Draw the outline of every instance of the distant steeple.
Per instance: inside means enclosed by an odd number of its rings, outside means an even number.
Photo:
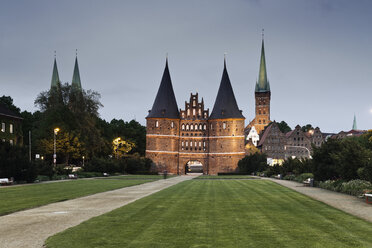
[[[76,52],[76,56],[74,69],[72,81],[71,85],[73,89],[76,89],[80,91],[82,90],[80,76],[78,64],[77,53],[77,49]]]
[[[167,57],[164,71],[160,85],[153,105],[151,110],[146,118],[165,118],[178,119],[180,115],[179,114],[178,106],[176,100],[169,71],[168,64],[168,57]]]
[[[267,74],[265,57],[264,42],[264,38],[262,33],[262,42],[261,57],[259,73],[259,77],[257,82],[256,83],[255,92],[266,92],[270,91],[270,86],[269,82],[267,78]]]
[[[57,67],[56,58],[55,56],[54,61],[53,72],[51,82],[51,89],[55,87],[57,88],[59,83],[60,83],[60,81]]]
[[[354,113],[354,117],[352,130],[357,130],[357,126],[356,117]]]
[[[220,85],[214,106],[211,114],[209,119],[218,119],[239,118],[244,118],[244,117],[238,107],[234,94],[228,74],[226,67],[226,59],[224,59],[224,66],[223,73]]]

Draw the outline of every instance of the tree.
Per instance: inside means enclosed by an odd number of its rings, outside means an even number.
[[[114,153],[116,158],[120,158],[123,157],[130,151],[135,147],[135,144],[132,142],[125,140],[124,140],[119,137],[115,139],[114,139],[112,143]]]
[[[322,181],[330,179],[337,179],[350,180],[359,178],[358,172],[360,168],[369,168],[371,161],[371,151],[363,146],[358,139],[346,138],[342,140],[330,139],[318,148],[314,147],[313,154],[313,162],[312,160],[314,178],[317,180]]]
[[[301,127],[301,129],[303,132],[307,132],[314,129],[312,125],[311,124],[307,124],[307,125]]]
[[[102,105],[99,100],[101,94],[90,90],[86,91],[82,90],[77,92],[71,89],[71,85],[67,84],[60,84],[48,91],[41,92],[35,101],[41,112],[41,117],[36,125],[42,131],[37,132],[37,140],[41,140],[37,145],[45,148],[48,140],[52,138],[53,133],[52,131],[55,127],[59,127],[66,135],[67,144],[79,145],[79,147],[66,146],[64,153],[68,161],[71,159],[81,159],[82,156],[88,157],[92,157],[103,152],[101,150],[106,150],[107,144],[102,138],[101,131],[97,126],[98,114],[98,110]],[[71,140],[71,136],[76,138]],[[76,151],[69,150],[76,149]]]
[[[3,95],[4,96],[0,97],[0,103],[2,103],[4,105],[10,110],[16,114],[20,114],[20,109],[14,105],[12,97]]]
[[[268,167],[267,162],[267,158],[266,154],[257,152],[253,154],[246,156],[238,162],[238,164],[239,172],[247,174],[250,174],[254,172],[259,172],[264,170]]]
[[[56,137],[56,148],[57,158],[61,161],[59,158],[63,158],[63,163],[69,164],[71,158],[80,161],[82,157],[85,153],[84,147],[83,147],[78,134],[71,133],[61,130]],[[42,151],[46,154],[54,154],[54,137],[49,139],[42,139],[40,142]]]
[[[278,123],[278,126],[281,132],[283,133],[287,133],[287,132],[291,131],[291,129],[285,121],[280,121],[282,122]]]

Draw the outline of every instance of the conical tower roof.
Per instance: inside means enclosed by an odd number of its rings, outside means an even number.
[[[270,91],[270,87],[269,82],[267,78],[266,63],[265,58],[264,41],[262,38],[261,60],[260,63],[259,76],[258,80],[256,83],[255,92],[266,92]]]
[[[58,84],[60,81],[57,67],[56,58],[54,60],[53,72],[51,82],[51,88],[56,87],[58,87]]]
[[[352,130],[357,130],[357,126],[356,117],[354,113],[354,117]]]
[[[80,76],[78,62],[77,56],[76,56],[74,69],[72,81],[71,85],[73,89],[76,89],[80,91],[82,90]]]
[[[238,107],[234,94],[228,74],[226,67],[226,61],[224,61],[224,68],[222,77],[220,85],[214,106],[211,114],[209,119],[218,119],[239,118],[244,118],[244,117]]]
[[[146,118],[166,118],[177,119],[180,117],[178,107],[173,89],[172,83],[168,67],[168,60],[167,58],[165,68],[161,82],[153,105],[151,110]]]

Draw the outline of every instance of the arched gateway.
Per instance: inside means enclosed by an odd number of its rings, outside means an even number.
[[[196,173],[204,173],[204,171],[203,164],[200,162],[196,160],[190,160],[190,161],[186,163],[185,168],[185,174]]]

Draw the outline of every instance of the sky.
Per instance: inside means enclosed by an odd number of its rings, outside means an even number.
[[[271,120],[286,121],[293,129],[297,124],[304,125],[309,123],[325,132],[347,131],[352,128],[354,113],[357,119],[358,129],[372,129],[372,32],[368,31],[372,22],[372,1],[364,0],[351,1],[341,0],[184,0],[131,1],[117,0],[66,0],[62,1],[46,0],[0,0],[0,95],[10,95],[21,110],[37,111],[34,101],[39,93],[50,88],[54,55],[55,50],[61,82],[71,82],[76,49],[77,49],[82,86],[86,90],[91,89],[100,93],[103,106],[100,110],[100,116],[108,121],[114,118],[128,121],[135,119],[142,124],[146,123],[145,118],[154,101],[163,73],[167,52],[169,59],[169,68],[178,105],[182,110],[191,93],[198,92],[204,99],[206,107],[212,110],[222,75],[224,53],[226,53],[227,67],[238,105],[246,119],[246,124],[254,118],[254,88],[258,76],[262,28],[264,30],[267,73],[271,88]]]

